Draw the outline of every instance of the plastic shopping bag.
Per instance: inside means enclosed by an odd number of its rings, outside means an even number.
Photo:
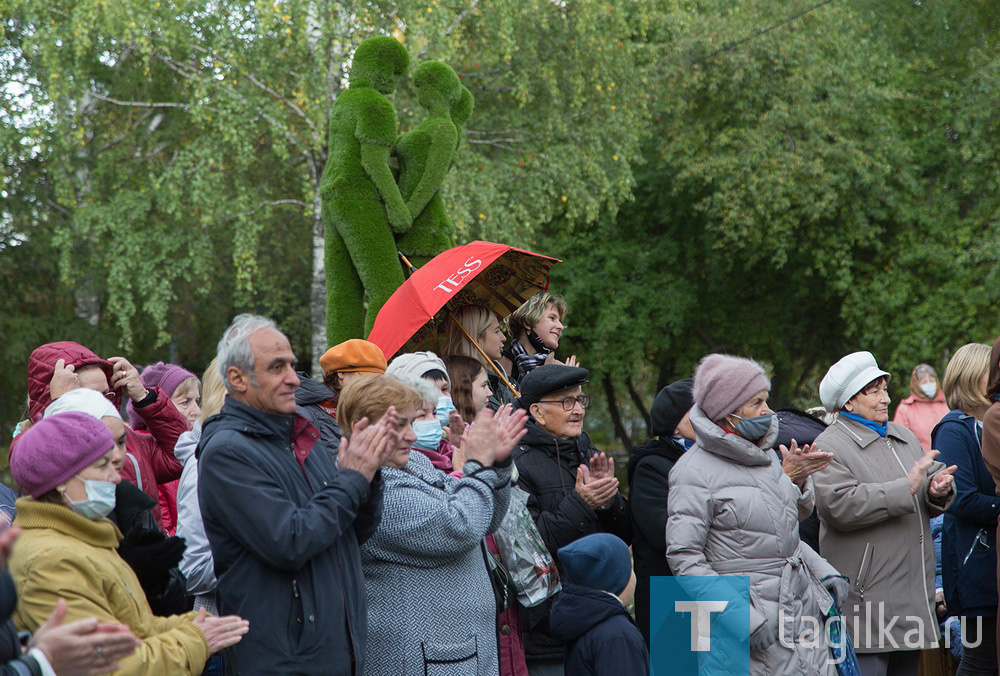
[[[552,556],[547,549],[527,507],[528,494],[512,485],[508,511],[494,536],[501,560],[509,573],[517,590],[519,603],[527,608],[538,605],[561,590],[558,572]]]

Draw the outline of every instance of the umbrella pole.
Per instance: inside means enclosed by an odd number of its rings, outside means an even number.
[[[479,344],[472,337],[461,323],[455,317],[453,313],[449,309],[449,316],[451,320],[460,330],[469,341],[504,383],[516,397],[520,396],[518,390],[514,388],[502,370],[498,368],[491,358],[486,354]]]

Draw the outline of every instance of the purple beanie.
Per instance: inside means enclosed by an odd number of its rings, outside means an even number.
[[[16,452],[10,458],[11,475],[24,491],[37,499],[69,480],[113,448],[115,443],[110,432],[103,422],[89,414],[78,412],[63,412],[41,420],[18,437]]]
[[[194,374],[178,365],[160,362],[144,367],[140,376],[141,381],[146,388],[159,388],[168,398],[172,397],[179,385],[188,378],[197,378]],[[135,409],[133,404],[130,400],[127,405],[127,409],[132,427],[138,430],[145,429],[146,425]]]
[[[694,401],[712,422],[717,422],[738,409],[755,394],[763,390],[770,390],[770,382],[760,364],[750,359],[721,354],[709,354],[701,360],[695,372],[693,392]]]

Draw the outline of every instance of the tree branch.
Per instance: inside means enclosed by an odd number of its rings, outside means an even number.
[[[145,108],[176,108],[188,110],[192,104],[171,102],[151,102],[129,101],[124,101],[101,95],[91,89],[88,93],[96,99],[119,106]]]
[[[289,199],[283,199],[271,201],[263,202],[253,209],[230,215],[227,220],[232,220],[244,216],[251,215],[264,208],[270,206],[292,205],[304,208],[308,205],[303,200]]]

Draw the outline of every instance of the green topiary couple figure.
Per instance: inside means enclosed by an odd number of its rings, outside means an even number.
[[[379,36],[362,41],[354,56],[348,89],[339,95],[332,112],[329,130],[329,156],[320,187],[325,235],[325,268],[327,283],[327,341],[331,345],[369,334],[379,309],[403,281],[403,272],[395,251],[402,250],[418,266],[440,252],[455,245],[452,227],[439,193],[460,140],[460,128],[472,114],[473,98],[450,67],[434,60],[419,64],[413,78],[420,105],[427,110],[427,116],[416,128],[397,137],[397,116],[386,96],[394,92],[400,77],[408,71],[409,57],[405,47],[392,37]],[[398,185],[388,162],[394,150],[399,161]],[[367,294],[367,315],[364,302]]]

